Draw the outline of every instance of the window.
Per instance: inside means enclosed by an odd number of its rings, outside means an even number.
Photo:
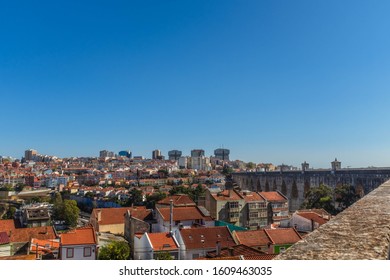
[[[281,247],[279,248],[280,252],[281,253],[285,252],[286,248],[285,247]]]
[[[66,253],[66,258],[73,258],[74,256],[74,249],[72,248],[67,248]]]
[[[90,257],[92,255],[91,248],[92,247],[84,247],[84,255],[83,253],[84,257]]]
[[[229,208],[238,208],[239,206],[239,202],[238,201],[236,202],[230,202],[229,204]]]

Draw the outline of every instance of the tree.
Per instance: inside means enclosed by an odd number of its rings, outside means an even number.
[[[130,253],[130,248],[129,244],[125,241],[113,241],[108,244],[100,248],[98,256],[99,261],[100,260],[125,260],[129,259]]]
[[[304,202],[301,206],[301,208],[305,209],[320,208],[324,209],[328,212],[332,214],[335,214],[335,208],[333,202],[333,192],[331,188],[323,184],[319,185],[321,186],[310,188],[306,194],[305,193],[305,198]]]
[[[231,174],[233,172],[233,168],[230,166],[225,164],[223,167],[223,169],[221,173],[226,176],[227,175]]]
[[[77,206],[77,204],[75,200],[65,200],[63,204],[64,205],[63,209],[64,221],[71,227],[76,227],[77,225],[77,221],[79,216],[80,210]]]
[[[246,168],[249,169],[254,169],[256,166],[256,164],[252,162],[248,162],[246,165]]]
[[[356,193],[354,187],[347,185],[337,185],[334,191],[335,199],[337,203],[337,211],[341,212],[342,211],[347,208],[359,199],[359,195],[357,194]]]
[[[159,192],[157,192],[150,195],[146,196],[146,206],[149,208],[155,208],[155,206],[156,202],[157,202],[165,198],[166,198],[167,195],[165,193]]]
[[[158,251],[155,255],[155,259],[158,260],[172,260],[175,258],[168,253],[170,252],[164,251]]]
[[[75,227],[77,226],[77,222],[80,211],[80,210],[77,206],[77,205],[76,201],[72,200],[66,200],[62,201],[62,199],[60,196],[56,196],[55,199],[56,200],[54,204],[53,211],[53,218],[56,220],[65,221],[65,223],[71,227]]]

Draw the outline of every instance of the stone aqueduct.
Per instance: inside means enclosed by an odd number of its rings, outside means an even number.
[[[324,184],[334,189],[338,184],[354,186],[356,192],[362,196],[367,194],[385,182],[390,179],[390,168],[372,168],[352,169],[348,168],[346,169],[327,169],[299,171],[275,171],[251,172],[233,173],[232,176],[234,182],[242,189],[254,191],[267,191],[278,190],[288,197],[291,211],[297,210],[304,201],[304,197],[305,189],[318,186]]]

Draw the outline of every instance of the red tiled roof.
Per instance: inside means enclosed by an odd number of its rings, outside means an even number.
[[[187,195],[183,194],[179,195],[177,195],[169,196],[157,202],[158,204],[169,205],[170,205],[170,201],[171,199],[173,200],[173,204],[175,207],[182,206],[194,206],[196,205],[194,201]]]
[[[262,255],[266,253],[260,251],[260,250],[255,249],[243,244],[239,244],[239,245],[232,246],[230,247],[222,248],[220,252],[219,257],[238,256],[245,256],[258,255]],[[218,257],[216,249],[215,251],[208,252],[207,255],[209,257]]]
[[[271,191],[267,192],[260,192],[259,194],[263,197],[268,201],[287,201],[287,199],[282,195],[278,192],[274,191]]]
[[[124,218],[125,214],[128,210],[130,211],[132,216],[136,218],[141,220],[145,220],[147,218],[152,215],[152,213],[150,209],[146,209],[146,207],[144,206],[139,206],[135,207],[131,207],[109,208],[99,208],[93,209],[91,216],[96,218],[98,217],[98,213],[100,210],[101,216],[101,220],[97,223],[99,223],[99,225],[122,224],[124,223]]]
[[[216,193],[211,193],[212,197],[216,200],[221,200],[219,201],[225,200],[223,201],[239,200],[244,199],[234,190],[226,190]]]
[[[44,239],[54,239],[57,237],[55,232],[52,226],[44,226],[44,227],[22,228],[17,228],[13,231],[12,232],[10,238],[11,242],[30,242],[31,238]]]
[[[215,248],[216,248],[218,240],[221,247],[228,247],[232,246],[236,244],[230,232],[227,227],[205,227],[203,228],[198,228],[182,229],[180,232],[187,249]]]
[[[244,256],[245,261],[246,260],[271,260],[277,256],[277,254],[262,254],[264,255],[260,255]]]
[[[0,245],[6,244],[10,243],[10,240],[8,235],[7,232],[0,232]]]
[[[260,202],[265,201],[265,200],[262,196],[255,192],[241,192],[242,197],[243,197],[246,202],[255,202],[259,201]]]
[[[250,230],[248,231],[235,231],[234,234],[239,244],[243,244],[248,246],[251,247],[255,247],[268,245],[272,242],[269,237],[264,231],[265,230]]]
[[[93,244],[97,244],[97,242],[95,232],[93,228],[91,227],[87,227],[83,228],[78,228],[66,233],[61,234],[60,238],[61,242],[61,245],[72,245]]]
[[[38,253],[44,253],[51,252],[54,250],[55,250],[59,249],[60,245],[60,242],[57,240],[52,240],[50,239],[46,240],[42,240],[34,238],[32,238],[30,248],[30,252],[32,252],[36,253],[38,249]]]
[[[6,220],[0,220],[0,232],[5,232],[9,233],[9,231],[14,231],[16,227],[15,228],[15,223],[13,219],[8,219]]]
[[[312,221],[319,223],[317,224],[322,225],[329,221],[328,220],[323,218],[316,213],[312,212],[298,212],[297,215],[298,215],[305,218],[309,220],[314,220]]]
[[[176,221],[197,220],[202,220],[200,219],[207,220],[211,220],[211,217],[207,216],[204,216],[200,210],[196,207],[180,207],[176,208],[173,208],[173,220]],[[169,221],[170,219],[170,208],[158,208],[158,212],[160,213],[163,218],[164,221]]]
[[[148,233],[149,241],[150,239],[153,249],[156,250],[160,251],[163,250],[173,250],[178,249],[178,247],[172,236],[168,233],[162,232],[160,233]]]
[[[272,240],[273,244],[293,244],[297,242],[302,239],[302,238],[297,231],[293,228],[279,228],[275,229],[264,229],[265,232],[271,240]]]
[[[12,256],[0,257],[0,260],[36,260],[36,256],[34,254],[31,254],[27,255],[16,255]]]

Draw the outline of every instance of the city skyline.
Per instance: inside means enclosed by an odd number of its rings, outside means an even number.
[[[231,152],[230,159],[299,166],[304,160],[314,168],[327,168],[336,156],[344,167],[390,166],[388,143],[390,133],[385,126],[389,119],[385,112],[390,102],[388,78],[390,72],[389,39],[386,35],[390,25],[387,13],[390,3],[383,1],[328,1],[324,2],[300,1],[185,1],[157,1],[137,2],[119,1],[110,5],[97,1],[55,3],[51,1],[27,2],[4,3],[0,13],[0,24],[8,27],[0,30],[3,43],[0,47],[0,79],[2,131],[0,141],[0,155],[20,158],[26,149],[33,148],[45,154],[62,157],[81,156],[95,156],[102,149],[118,152],[129,148],[136,155],[150,156],[153,150],[160,149],[166,157],[169,150],[179,149],[187,155],[193,149],[202,148],[208,156],[217,148],[227,147]]]

